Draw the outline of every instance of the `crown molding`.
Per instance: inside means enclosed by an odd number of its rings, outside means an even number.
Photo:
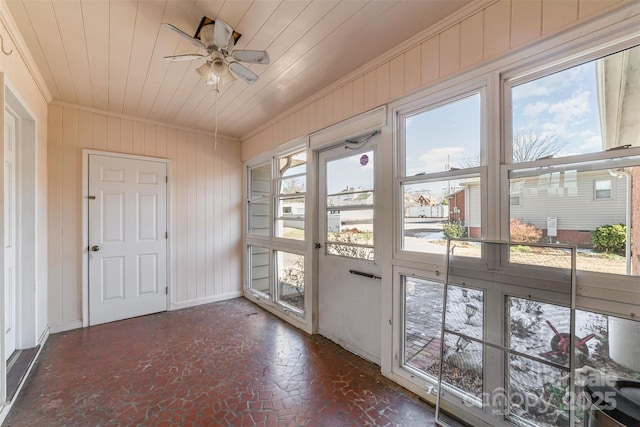
[[[53,100],[50,104],[66,108],[70,108],[91,113],[100,114],[105,116],[147,124],[149,124],[163,127],[207,136],[220,138],[232,142],[237,143],[241,142],[239,138],[224,135],[181,126],[173,125],[163,122],[112,112],[82,105],[69,103],[57,100]]]
[[[47,103],[51,103],[53,98],[23,38],[11,13],[8,8],[5,0],[0,0],[0,21],[6,30],[14,45],[15,49],[25,65],[39,90]]]

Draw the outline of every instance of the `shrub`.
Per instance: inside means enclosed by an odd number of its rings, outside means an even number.
[[[542,236],[542,230],[538,228],[531,224],[526,223],[519,219],[512,219],[510,222],[510,240],[517,242],[534,243],[539,242]]]
[[[450,220],[443,223],[443,231],[445,236],[450,239],[453,238],[462,238],[467,237],[467,231],[462,222]]]
[[[596,251],[608,253],[619,253],[625,251],[626,239],[626,226],[623,224],[607,224],[599,227],[591,233],[592,237],[593,246]]]

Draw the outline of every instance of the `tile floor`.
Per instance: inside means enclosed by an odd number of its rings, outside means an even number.
[[[43,349],[39,359],[3,426],[95,426],[99,425],[264,426],[435,426],[433,409],[414,395],[381,376],[378,367],[359,358],[320,336],[308,336],[242,298],[229,301],[148,316],[52,335]]]

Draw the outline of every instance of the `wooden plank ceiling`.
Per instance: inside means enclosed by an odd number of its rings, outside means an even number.
[[[205,131],[213,130],[217,110],[218,133],[234,137],[241,137],[286,109],[356,69],[467,4],[471,0],[254,0],[7,0],[7,4],[54,99],[65,102]],[[253,64],[248,67],[261,78],[252,86],[240,79],[221,87],[217,96],[194,70],[204,61],[168,62],[163,56],[199,52],[195,46],[159,25],[165,21],[193,36],[202,16],[222,19],[243,35],[235,49],[267,50],[271,59],[270,65]]]

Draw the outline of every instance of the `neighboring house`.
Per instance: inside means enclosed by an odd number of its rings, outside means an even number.
[[[453,221],[462,222],[464,223],[465,219],[465,196],[466,192],[463,188],[448,196],[449,220]]]
[[[476,178],[469,178],[457,184],[463,188],[450,195],[447,198],[449,205],[449,219],[453,221],[461,221],[466,228],[468,237],[473,238],[481,238],[481,200],[480,181]]]
[[[542,240],[576,245],[580,247],[592,247],[591,232],[600,226],[607,224],[626,223],[627,189],[627,179],[623,176],[615,176],[606,171],[577,172],[569,170],[562,172],[556,172],[532,178],[511,179],[509,198],[510,217],[535,226],[543,231]],[[462,203],[466,207],[460,218],[468,228],[469,236],[480,237],[479,231],[480,191],[479,182],[466,182],[465,189],[449,197],[450,203]],[[450,213],[451,220],[456,218]]]

